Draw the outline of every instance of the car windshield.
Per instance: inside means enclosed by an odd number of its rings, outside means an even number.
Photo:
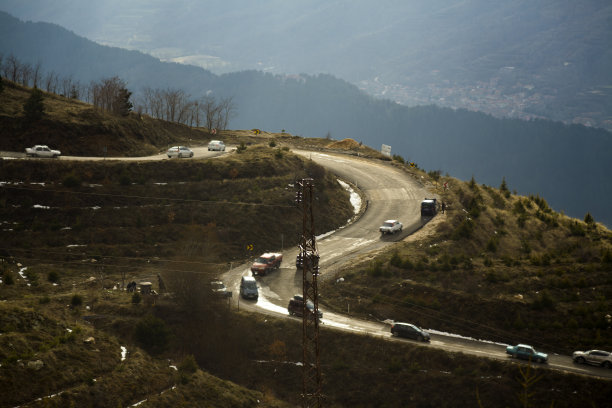
[[[249,289],[256,289],[256,283],[253,281],[246,281],[244,286]]]
[[[383,226],[388,227],[392,227],[393,225],[393,223],[389,222],[385,222],[383,225]]]
[[[261,257],[257,258],[255,262],[258,263],[264,263],[264,264],[269,262],[269,260],[265,258]]]

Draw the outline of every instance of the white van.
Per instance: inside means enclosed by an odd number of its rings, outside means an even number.
[[[222,141],[218,140],[211,140],[208,145],[208,151],[225,151],[225,145]]]
[[[243,298],[248,299],[253,299],[258,300],[258,290],[256,281],[254,277],[250,276],[243,276],[241,280],[240,289],[240,293]]]

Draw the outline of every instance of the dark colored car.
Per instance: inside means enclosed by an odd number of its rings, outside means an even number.
[[[430,334],[415,325],[407,323],[394,323],[391,327],[391,332],[393,336],[404,337],[426,342],[430,342]]]
[[[421,203],[421,216],[435,216],[437,212],[437,199],[434,198],[432,199],[425,198]]]
[[[303,312],[303,297],[300,295],[295,295],[290,301],[288,307],[288,311],[290,315],[295,315],[301,317]],[[314,309],[314,305],[309,299],[306,304],[307,308],[312,311]],[[323,314],[319,309],[318,312],[318,318],[321,319]]]

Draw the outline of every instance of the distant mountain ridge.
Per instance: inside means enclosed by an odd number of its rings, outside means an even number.
[[[413,0],[409,1],[383,0],[376,3],[366,0],[307,0],[298,2],[234,0],[185,1],[105,0],[86,6],[75,0],[4,0],[0,8],[26,20],[55,22],[101,44],[139,50],[169,61],[185,62],[223,73],[254,69],[279,74],[331,74],[357,85],[372,95],[397,101],[408,106],[428,104],[481,111],[503,117],[533,118],[540,117],[612,129],[612,49],[609,42],[612,37],[612,3],[606,0],[559,1],[555,0],[517,0],[506,2],[483,0]]]
[[[208,94],[234,97],[238,115],[230,122],[230,128],[241,129],[260,128],[272,131],[285,130],[290,133],[307,137],[325,137],[328,133],[333,139],[352,138],[376,148],[383,143],[392,145],[392,152],[417,163],[426,170],[440,169],[462,179],[473,177],[480,183],[498,186],[504,176],[510,188],[522,194],[540,194],[556,209],[581,219],[588,210],[597,220],[612,226],[612,216],[609,205],[612,194],[612,181],[608,178],[612,173],[612,135],[604,130],[540,120],[524,121],[513,119],[500,120],[485,114],[431,106],[407,108],[390,101],[378,100],[366,94],[353,85],[329,75],[280,76],[254,71],[247,71],[218,75],[197,67],[163,62],[142,53],[98,45],[55,25],[44,23],[25,23],[5,13],[0,13],[0,55],[11,55],[31,63],[41,62],[43,70],[52,70],[64,76],[70,76],[84,83],[116,75],[126,81],[129,89],[136,94],[146,86],[154,88],[179,88],[196,97]]]

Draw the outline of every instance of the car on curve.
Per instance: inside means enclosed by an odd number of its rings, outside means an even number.
[[[223,141],[217,140],[211,140],[208,145],[208,151],[225,151],[226,146],[225,145]]]

